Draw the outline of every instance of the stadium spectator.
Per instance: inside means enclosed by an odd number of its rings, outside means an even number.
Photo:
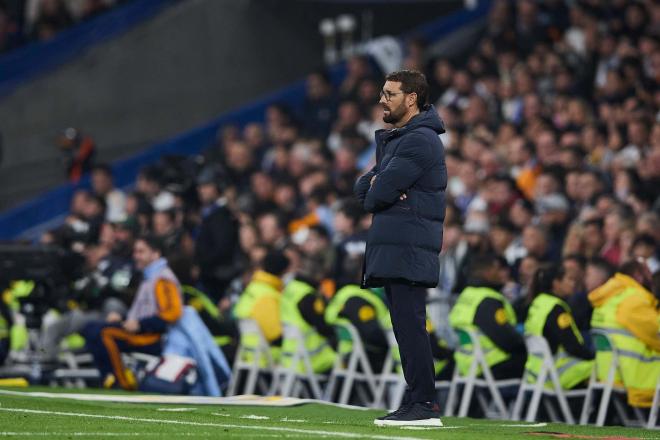
[[[109,165],[105,164],[96,164],[91,171],[91,179],[92,189],[95,194],[105,199],[106,207],[106,220],[110,222],[116,222],[126,217],[125,206],[125,196],[122,191],[114,187],[112,171]]]
[[[592,373],[594,353],[585,344],[576,324],[570,306],[565,302],[573,295],[579,280],[578,276],[560,265],[555,264],[548,267],[540,267],[535,274],[531,292],[535,297],[530,305],[525,324],[525,335],[531,335],[542,336],[547,340],[552,352],[556,357],[556,366],[561,386],[565,389],[571,389],[584,384]],[[543,361],[535,356],[529,356],[525,367],[527,371],[537,375],[540,371]]]
[[[637,407],[651,407],[656,381],[660,374],[660,363],[654,360],[660,353],[660,335],[658,331],[660,316],[657,309],[658,299],[651,291],[653,279],[648,267],[642,262],[632,260],[622,265],[617,273],[604,284],[588,295],[594,309],[591,325],[596,328],[606,331],[621,354],[619,359],[621,376],[614,379],[625,382],[629,405]],[[604,380],[611,362],[611,352],[598,351],[596,357],[597,373],[599,380]]]
[[[241,294],[234,308],[234,315],[239,319],[251,319],[257,323],[262,334],[271,348],[271,356],[274,361],[278,363],[282,342],[282,323],[280,311],[281,305],[281,297],[284,284],[281,277],[290,265],[286,256],[281,251],[270,251],[263,259],[258,266],[246,288]],[[241,334],[241,344],[247,349],[246,358],[242,361],[251,362],[254,356],[249,350],[256,351],[261,335],[247,334]]]
[[[200,269],[200,280],[211,297],[218,300],[224,296],[227,288],[240,269],[237,257],[239,252],[238,222],[228,205],[229,201],[225,194],[229,183],[223,169],[213,166],[206,166],[199,175],[197,179],[197,187],[200,201],[202,205],[202,218],[195,245],[195,257]]]
[[[119,313],[110,313],[104,322],[88,323],[82,331],[86,341],[86,347],[94,355],[94,360],[106,387],[112,387],[117,385],[126,390],[136,390],[138,385],[131,370],[125,369],[120,353],[130,350],[160,355],[162,349],[161,340],[171,325],[179,319],[183,312],[181,287],[177,278],[168,266],[167,260],[163,256],[162,246],[157,238],[151,235],[139,237],[135,242],[133,256],[136,268],[142,272],[143,279],[125,319]]]
[[[457,329],[478,329],[482,334],[481,343],[485,350],[489,352],[486,361],[497,379],[521,377],[527,357],[523,337],[514,329],[517,323],[515,313],[509,302],[500,292],[505,280],[501,269],[505,266],[501,260],[490,255],[484,255],[472,260],[469,273],[468,285],[460,294],[455,305],[450,314],[450,325]],[[471,360],[469,355],[455,352],[456,368],[466,375]]]

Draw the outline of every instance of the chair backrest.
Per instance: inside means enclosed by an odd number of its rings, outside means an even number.
[[[461,329],[459,328],[454,330],[458,337],[459,346],[463,348],[461,349],[466,351],[465,346],[471,345],[472,346],[471,350],[473,355],[476,357],[484,358],[484,354],[483,349],[481,345],[478,332],[472,329]]]
[[[597,329],[592,329],[591,332],[592,338],[596,351],[614,351],[615,347],[606,331]]]
[[[525,335],[525,341],[528,353],[528,355],[531,355],[539,357],[553,365],[554,365],[553,356],[548,343],[544,337],[536,335]]]
[[[252,319],[239,319],[238,322],[239,332],[242,334],[250,334],[258,336],[259,344],[257,348],[258,355],[254,357],[254,361],[258,364],[260,355],[265,356],[268,364],[272,366],[273,360],[270,351],[270,346],[262,332],[258,323]]]

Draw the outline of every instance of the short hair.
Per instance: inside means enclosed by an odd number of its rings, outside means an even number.
[[[420,111],[426,108],[428,99],[428,90],[429,88],[428,83],[424,74],[415,70],[403,70],[397,71],[391,73],[386,76],[386,81],[399,82],[401,83],[401,89],[405,94],[416,93],[417,97],[417,106]]]
[[[107,175],[107,176],[112,177],[112,170],[109,164],[105,163],[101,163],[93,166],[91,171],[94,172],[100,172]]]
[[[620,266],[618,271],[623,274],[629,276],[634,277],[635,274],[642,273],[644,269],[645,264],[637,260],[632,259],[624,263]]]
[[[639,245],[644,245],[652,247],[656,247],[656,241],[654,237],[652,235],[644,233],[644,234],[637,235],[634,240],[632,246],[633,248]]]
[[[616,270],[614,266],[610,262],[605,259],[601,257],[592,257],[587,263],[588,266],[592,266],[606,273],[608,278],[610,278],[615,274]]]
[[[290,262],[288,258],[282,251],[276,250],[270,250],[266,255],[261,263],[263,270],[267,272],[277,276],[281,276],[285,272],[288,267]]]
[[[469,266],[469,274],[471,277],[475,277],[479,278],[488,270],[494,266],[509,267],[505,260],[500,258],[492,253],[488,253],[483,255],[475,255],[471,260]]]
[[[161,239],[155,235],[151,233],[147,233],[139,236],[135,241],[144,241],[148,247],[164,256],[164,247],[163,243]]]

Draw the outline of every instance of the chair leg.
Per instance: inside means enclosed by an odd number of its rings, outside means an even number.
[[[604,426],[605,421],[607,414],[609,405],[612,395],[613,387],[612,382],[608,381],[608,382],[603,388],[602,394],[596,421],[596,426]]]
[[[656,388],[654,397],[651,409],[649,413],[649,417],[647,425],[647,429],[655,429],[658,417],[658,413],[660,405],[660,381],[659,384]]]
[[[477,374],[477,360],[473,359],[471,363],[470,368],[466,377],[465,378],[465,383],[460,405],[458,416],[461,417],[466,417],[470,406],[476,378]]]
[[[528,374],[526,370],[523,375],[519,389],[516,398],[512,413],[512,420],[519,421],[526,397]]]
[[[533,422],[537,416],[538,410],[542,396],[543,392],[543,388],[547,377],[547,366],[543,365],[542,366],[537,377],[537,380],[532,391],[532,394],[528,408],[526,418],[526,422]]]
[[[549,399],[544,399],[543,402],[544,407],[546,410],[549,416],[551,421],[555,423],[559,423],[563,421],[558,415],[553,404],[552,403]]]
[[[582,425],[587,425],[591,411],[592,399],[593,401],[594,386],[596,379],[596,369],[595,364],[592,370],[583,405],[581,412],[579,424]]]
[[[228,385],[227,395],[229,396],[233,396],[237,394],[237,391],[238,383],[240,379],[242,371],[242,369],[240,368],[235,367],[232,374],[229,386]]]
[[[336,363],[328,379],[328,382],[324,391],[323,400],[330,401],[334,401],[334,397],[335,389],[338,379],[340,366]]]
[[[254,394],[256,386],[256,382],[258,377],[258,366],[252,365],[248,371],[248,375],[244,392],[246,394]]]
[[[454,416],[453,415],[456,398],[458,392],[459,378],[457,370],[456,366],[450,385],[447,401],[445,405],[445,410],[444,415],[448,417]]]
[[[566,424],[575,425],[575,420],[569,406],[565,395],[561,386],[559,378],[554,369],[550,369],[550,374],[553,385],[558,402]]]
[[[350,397],[350,392],[353,385],[355,381],[355,374],[357,367],[357,356],[351,353],[346,373],[344,376],[344,384],[343,384],[339,400],[339,403],[343,404],[347,404]]]

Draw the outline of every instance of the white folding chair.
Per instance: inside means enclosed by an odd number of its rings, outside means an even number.
[[[462,375],[458,367],[455,366],[445,410],[445,416],[453,416],[459,386],[463,385],[463,391],[458,416],[466,418],[471,403],[475,388],[486,389],[490,394],[496,411],[491,415],[495,418],[508,419],[509,413],[500,392],[501,388],[519,386],[520,379],[495,380],[486,360],[484,352],[479,339],[479,334],[471,329],[456,329],[459,341],[458,350],[471,356],[472,360],[467,375]],[[485,414],[490,413],[488,403],[481,392],[477,392],[477,398],[480,405]],[[477,371],[480,367],[483,377],[477,377]],[[466,348],[471,345],[471,349]]]
[[[327,376],[315,373],[312,367],[311,357],[305,346],[305,338],[301,331],[296,327],[288,324],[284,324],[284,339],[292,339],[296,341],[296,348],[290,359],[291,364],[291,368],[285,368],[280,364],[275,369],[270,394],[277,394],[286,397],[309,397],[309,394],[304,386],[305,382],[309,386],[312,398],[322,400],[324,396],[322,391],[321,382],[326,380]],[[303,372],[298,372],[298,365],[303,365]]]
[[[337,355],[333,368],[329,376],[324,395],[324,400],[332,401],[339,379],[343,379],[340,395],[337,402],[341,404],[347,404],[349,400],[351,391],[354,385],[360,399],[365,406],[370,404],[372,399],[376,392],[376,381],[361,338],[356,328],[349,323],[343,323],[339,325],[346,329],[349,333],[352,343],[352,348],[350,353],[346,356]],[[368,394],[365,394],[365,386]]]
[[[532,396],[528,406],[525,421],[530,422],[535,421],[542,398],[547,397],[553,397],[557,399],[564,422],[575,425],[575,420],[568,404],[567,398],[584,398],[587,392],[586,390],[564,390],[561,385],[558,371],[555,366],[555,359],[552,354],[547,340],[543,336],[527,335],[525,340],[529,356],[539,357],[542,361],[541,368],[537,376],[526,369],[523,376],[514,407],[512,419],[519,421],[528,390],[532,392]],[[546,408],[553,422],[559,421],[555,410],[547,400],[543,399]],[[549,378],[552,388],[545,387]]]
[[[594,392],[598,390],[602,391],[601,398],[596,419],[596,426],[604,426],[610,402],[611,400],[619,417],[625,426],[640,426],[644,424],[642,420],[643,416],[639,408],[634,408],[635,415],[637,420],[633,420],[628,416],[625,404],[621,400],[622,395],[625,399],[626,392],[625,388],[615,384],[615,379],[618,372],[619,377],[623,377],[620,365],[620,360],[619,353],[616,347],[613,343],[606,330],[602,329],[592,329],[591,332],[593,341],[597,351],[607,351],[611,352],[612,357],[605,382],[598,381],[597,374],[597,367],[595,363],[591,374],[580,419],[580,425],[587,425],[592,409],[592,404],[594,397]]]
[[[275,365],[271,355],[270,346],[263,335],[257,322],[251,319],[240,319],[238,323],[240,334],[247,334],[258,335],[258,344],[256,348],[246,347],[240,343],[236,353],[230,383],[228,387],[227,396],[237,395],[242,373],[246,373],[247,375],[243,389],[243,394],[254,394],[257,386],[262,394],[267,394],[269,389],[263,376],[264,373],[271,373]],[[248,361],[245,359],[252,359]]]
[[[387,408],[391,410],[399,408],[403,399],[406,386],[406,382],[402,372],[397,371],[399,366],[394,360],[393,352],[399,348],[393,330],[385,331],[389,348],[383,367],[377,378],[377,383],[373,405],[374,408]]]
[[[658,417],[658,413],[660,408],[660,376],[659,378],[656,387],[652,404],[649,415],[649,418],[647,424],[647,429],[656,429],[657,427],[656,425]]]

